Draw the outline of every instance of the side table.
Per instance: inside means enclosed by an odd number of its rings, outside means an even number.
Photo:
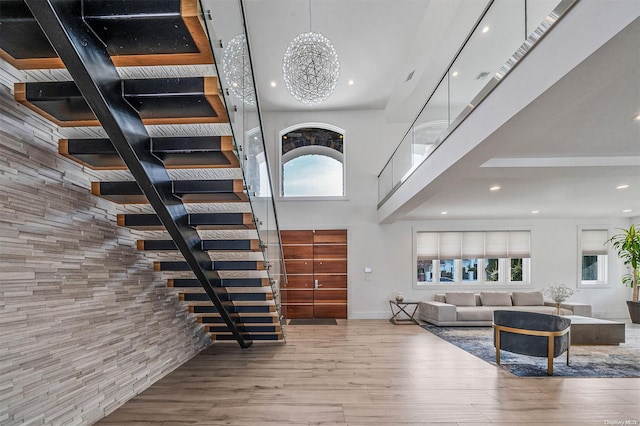
[[[415,301],[405,301],[399,302],[395,300],[389,300],[390,310],[391,308],[392,317],[388,320],[395,324],[414,324],[419,325],[418,321],[415,319],[415,315],[418,309],[419,302]]]

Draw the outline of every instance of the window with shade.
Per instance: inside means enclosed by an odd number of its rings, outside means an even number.
[[[530,260],[530,231],[471,231],[467,232],[416,232],[416,281],[418,286],[445,284],[475,284],[482,285],[521,284],[529,282]]]
[[[580,250],[580,257],[579,261],[580,269],[580,281],[582,285],[590,286],[597,285],[607,285],[607,263],[608,259],[607,250],[608,231],[605,229],[583,229],[579,232],[580,238],[579,244]]]

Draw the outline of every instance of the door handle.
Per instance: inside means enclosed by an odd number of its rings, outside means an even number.
[[[318,289],[319,285],[319,283],[317,279],[316,279],[314,283],[314,289]]]

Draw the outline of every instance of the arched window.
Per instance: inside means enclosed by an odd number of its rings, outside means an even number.
[[[344,131],[332,126],[314,124],[316,125],[303,125],[286,129],[280,133],[281,143],[281,197],[341,197],[345,195],[344,162]]]

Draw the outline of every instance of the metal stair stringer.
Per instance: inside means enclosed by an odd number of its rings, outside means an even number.
[[[181,200],[173,196],[170,177],[162,162],[152,155],[148,147],[150,138],[142,121],[137,113],[123,98],[120,89],[120,77],[108,53],[97,37],[83,22],[80,2],[36,0],[25,0],[34,17],[53,46],[89,105],[164,226],[175,242],[177,247],[228,327],[234,339],[245,349],[253,343],[245,338],[229,311],[233,306],[219,297],[217,292],[227,292],[224,288],[212,286],[211,279],[218,274],[210,270],[211,260],[206,252],[200,249],[201,239],[196,230],[189,225],[187,212]]]

